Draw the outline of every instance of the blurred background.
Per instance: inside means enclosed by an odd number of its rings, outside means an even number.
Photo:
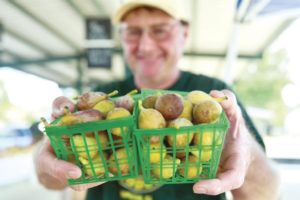
[[[6,200],[29,199],[61,200],[82,199],[85,192],[74,192],[68,189],[64,191],[51,191],[40,186],[35,176],[32,160],[34,151],[43,134],[39,126],[40,116],[50,119],[51,105],[54,98],[62,94],[71,98],[100,84],[115,80],[120,80],[130,74],[123,59],[117,27],[113,27],[110,22],[110,17],[121,0],[39,0],[0,0],[0,172],[0,190],[1,198]],[[282,190],[282,200],[293,200],[300,196],[300,129],[298,125],[300,117],[300,39],[300,0],[185,0],[185,8],[191,20],[191,34],[185,50],[185,55],[180,62],[180,69],[197,73],[201,73],[220,78],[230,84],[243,102],[263,137],[266,144],[266,150],[268,157],[276,162],[283,181]]]

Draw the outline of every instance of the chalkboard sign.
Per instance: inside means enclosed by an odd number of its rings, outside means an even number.
[[[112,34],[111,21],[109,18],[105,19],[92,18],[88,18],[87,20],[86,18],[86,39],[91,40],[106,39],[110,39],[112,38]]]
[[[87,49],[86,50],[86,58],[87,56],[88,67],[93,68],[98,68],[98,67],[110,69],[112,64],[112,53],[113,53],[111,48],[89,48]]]

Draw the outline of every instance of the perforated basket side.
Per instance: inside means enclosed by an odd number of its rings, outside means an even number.
[[[136,177],[138,173],[136,144],[132,134],[135,121],[133,114],[132,116],[111,120],[106,120],[90,122],[68,126],[53,126],[47,127],[45,131],[49,138],[52,146],[58,158],[64,160],[71,162],[79,166],[82,171],[82,176],[78,179],[69,179],[68,181],[70,185],[112,180],[119,180]],[[122,137],[118,137],[112,134],[112,129],[120,129]],[[102,144],[104,139],[106,140],[106,145]]]

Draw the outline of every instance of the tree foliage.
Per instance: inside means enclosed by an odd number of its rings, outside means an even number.
[[[243,102],[248,105],[273,111],[274,117],[272,124],[275,125],[282,125],[283,123],[284,117],[288,111],[282,99],[281,95],[281,91],[284,85],[285,85],[289,82],[286,71],[282,67],[286,60],[286,53],[283,51],[279,51],[275,53],[265,53],[262,59],[255,62],[250,65],[248,69],[244,69],[247,73],[240,74],[238,78],[235,82],[233,86],[235,90]]]

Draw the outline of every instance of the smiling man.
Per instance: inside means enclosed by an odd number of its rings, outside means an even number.
[[[100,199],[107,200],[127,199],[180,200],[208,199],[215,200],[225,199],[225,192],[232,192],[234,199],[243,200],[275,200],[278,195],[278,175],[273,169],[271,164],[265,156],[263,143],[257,131],[242,105],[236,98],[234,94],[223,81],[202,75],[197,75],[179,70],[178,63],[183,54],[183,50],[189,33],[189,23],[183,12],[182,7],[178,5],[172,0],[131,0],[122,4],[114,16],[114,22],[120,26],[120,33],[125,59],[132,72],[132,76],[120,82],[115,82],[97,88],[97,91],[106,91],[119,90],[121,96],[136,88],[146,88],[188,91],[199,90],[210,93],[214,98],[226,95],[228,99],[221,104],[230,122],[230,128],[227,134],[216,179],[198,181],[194,184],[177,184],[165,185],[151,192],[144,194],[135,194],[129,191],[116,181],[110,182],[71,186],[76,190],[88,189],[87,199],[92,200]],[[41,183],[49,188],[61,189],[67,187],[67,177],[76,178],[80,177],[80,169],[72,164],[56,159],[48,139],[47,138],[37,154],[35,161],[38,176]]]

